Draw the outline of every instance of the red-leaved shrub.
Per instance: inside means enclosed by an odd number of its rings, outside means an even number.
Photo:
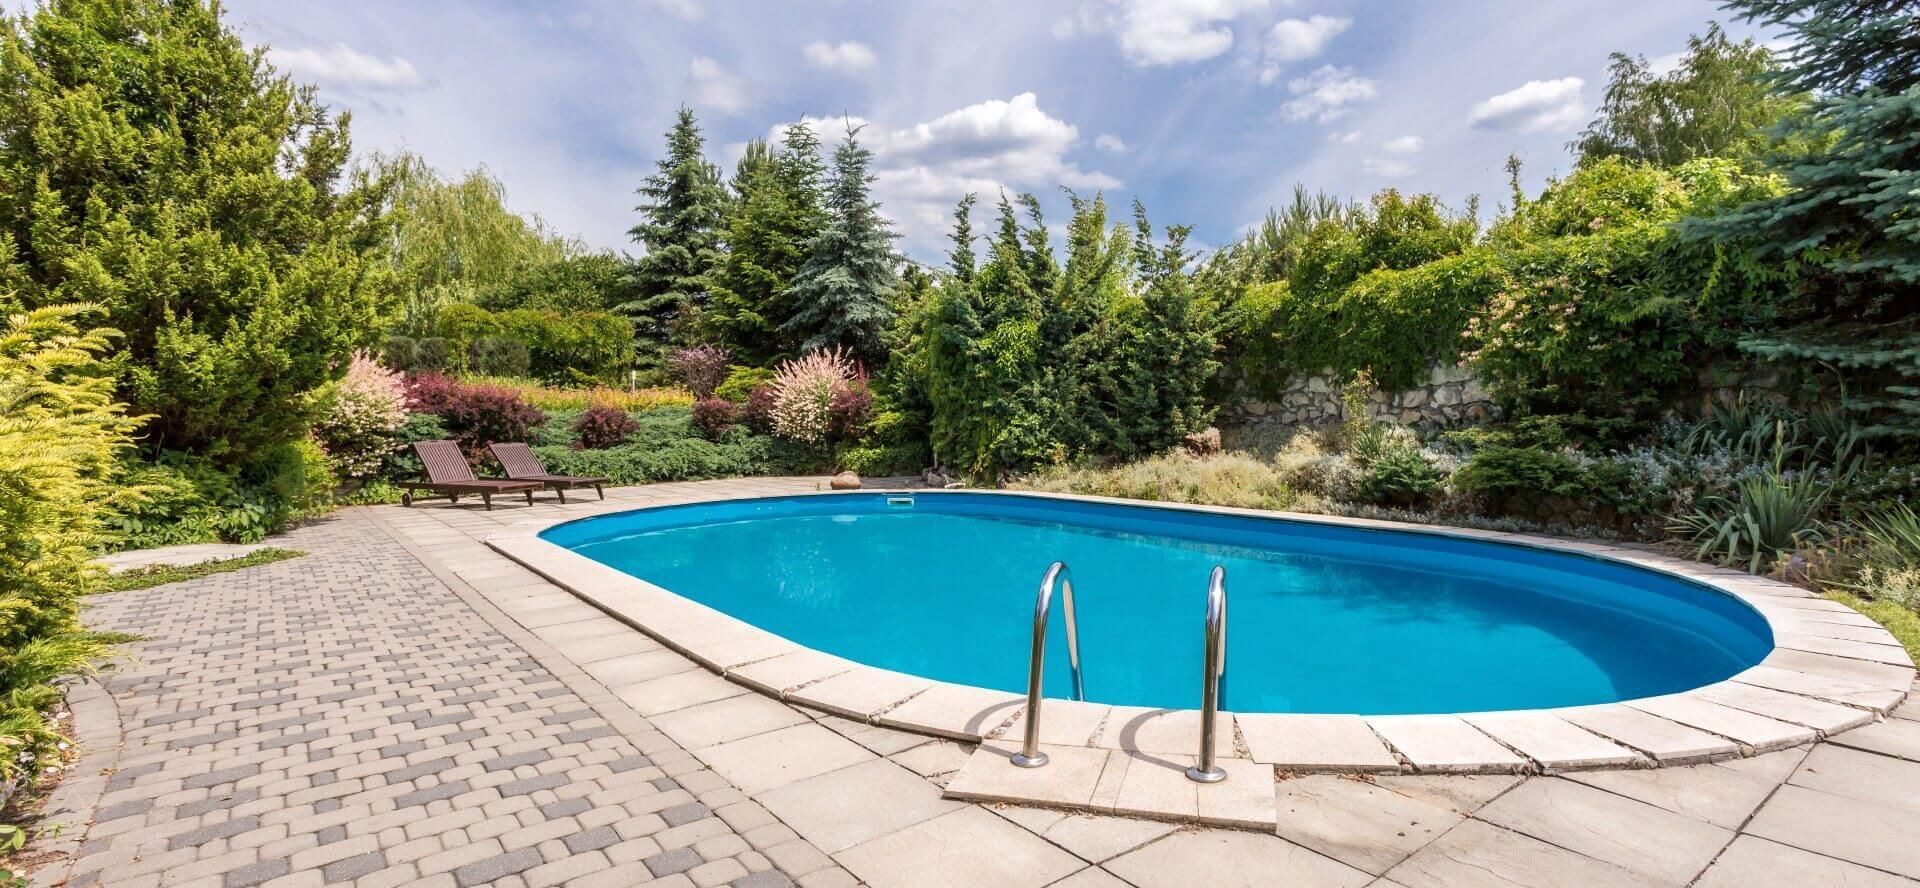
[[[778,391],[773,384],[767,383],[754,388],[749,395],[745,405],[742,418],[754,431],[765,434],[772,430],[773,412],[779,397]]]
[[[686,386],[696,399],[703,400],[713,397],[714,392],[727,376],[732,353],[728,348],[711,345],[698,345],[673,349],[668,359],[676,375]]]
[[[639,428],[638,424],[629,413],[616,407],[600,405],[591,407],[578,418],[573,427],[576,434],[576,443],[579,448],[590,449],[604,449],[619,445]]]
[[[711,397],[696,402],[691,409],[691,423],[700,434],[709,440],[717,440],[733,425],[738,421],[739,408],[730,401]]]
[[[440,409],[431,411],[440,417],[445,425],[463,447],[471,453],[478,452],[491,443],[525,441],[532,429],[545,421],[543,412],[527,403],[511,390],[493,386],[456,384]]]
[[[461,384],[440,373],[428,371],[411,374],[405,380],[406,407],[412,412],[423,412],[438,415],[450,404]]]
[[[842,440],[853,441],[865,435],[875,412],[874,398],[865,376],[861,374],[857,376],[843,388],[835,392],[830,407],[830,433]]]

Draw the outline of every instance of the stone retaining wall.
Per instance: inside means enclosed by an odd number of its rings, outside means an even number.
[[[1379,420],[1419,428],[1440,428],[1487,421],[1498,412],[1493,400],[1469,370],[1457,367],[1435,364],[1421,383],[1400,392],[1369,392],[1370,413]],[[1271,400],[1250,395],[1224,407],[1222,421],[1238,425],[1308,426],[1333,423],[1344,419],[1343,387],[1326,374],[1295,377]]]

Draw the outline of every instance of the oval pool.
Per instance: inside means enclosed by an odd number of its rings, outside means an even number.
[[[571,522],[544,531],[541,538],[804,645],[874,667],[1018,693],[1024,692],[1036,585],[1049,562],[1064,559],[1074,574],[1087,699],[1107,704],[1197,708],[1206,580],[1215,563],[1227,567],[1230,619],[1224,710],[1375,715],[1527,709],[1603,703],[1682,691],[1726,679],[1765,658],[1774,643],[1765,618],[1730,594],[1668,574],[1581,555],[1436,534],[1048,497],[922,491],[911,498],[871,493],[790,496],[652,508]],[[1046,680],[1049,697],[1069,694],[1060,611],[1056,607]]]

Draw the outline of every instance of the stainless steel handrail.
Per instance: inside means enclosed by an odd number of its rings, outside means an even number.
[[[1219,689],[1225,670],[1225,654],[1227,607],[1224,566],[1216,565],[1211,574],[1208,588],[1204,640],[1202,704],[1198,763],[1186,770],[1186,776],[1193,781],[1208,784],[1224,781],[1228,775],[1215,764],[1216,723],[1219,706]]]
[[[1048,620],[1053,591],[1057,583],[1062,590],[1069,661],[1076,700],[1084,700],[1084,690],[1077,636],[1077,628],[1071,572],[1065,563],[1057,561],[1049,566],[1039,585],[1034,612],[1032,644],[1024,734],[1022,751],[1011,758],[1014,765],[1027,768],[1037,768],[1048,764],[1048,756],[1039,749],[1039,733],[1042,702],[1042,684]]]

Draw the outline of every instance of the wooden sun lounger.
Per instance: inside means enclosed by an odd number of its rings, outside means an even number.
[[[610,483],[610,479],[602,477],[570,476],[550,474],[537,456],[526,443],[502,442],[490,444],[490,450],[501,465],[508,478],[516,480],[538,482],[555,491],[563,504],[565,503],[565,490],[591,486],[604,501],[603,485]]]
[[[446,495],[455,504],[461,495],[478,494],[487,508],[491,511],[491,499],[494,494],[523,492],[529,505],[533,505],[533,493],[545,486],[539,482],[522,480],[480,479],[475,476],[471,466],[456,444],[450,441],[419,441],[412,446],[423,463],[428,480],[399,483],[406,490],[402,497],[403,505],[411,506],[415,497],[414,491],[423,491],[429,494]]]

